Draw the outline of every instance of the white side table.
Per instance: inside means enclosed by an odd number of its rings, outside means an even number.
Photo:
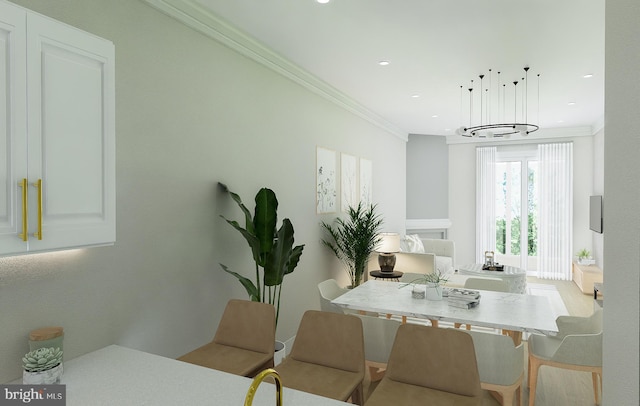
[[[465,275],[496,278],[504,280],[509,285],[509,292],[524,294],[526,293],[526,271],[520,268],[509,266],[504,266],[504,271],[488,271],[482,269],[483,265],[481,264],[470,264],[459,267],[459,274]]]

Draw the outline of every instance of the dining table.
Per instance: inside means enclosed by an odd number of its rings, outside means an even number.
[[[441,300],[431,300],[412,297],[412,287],[408,283],[369,280],[333,300],[332,303],[345,309],[363,312],[371,312],[427,320],[448,322],[497,329],[501,329],[513,338],[516,345],[521,341],[523,332],[550,335],[557,335],[558,329],[555,321],[556,316],[547,297],[516,293],[476,290],[480,293],[479,304],[475,307],[467,309],[450,305],[446,296]]]

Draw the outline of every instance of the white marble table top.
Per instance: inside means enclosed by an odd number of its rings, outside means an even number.
[[[480,303],[477,307],[470,309],[465,309],[449,306],[446,298],[440,301],[412,298],[410,286],[401,287],[404,283],[370,280],[335,299],[331,302],[346,309],[374,312],[419,318],[452,322],[467,323],[478,326],[524,332],[548,334],[553,335],[558,332],[555,320],[555,315],[547,297],[522,294],[485,291],[480,291],[481,295]]]
[[[66,384],[66,406],[102,405],[109,406],[171,405],[243,405],[247,391],[252,382],[251,379],[115,345],[112,345],[96,351],[65,362],[61,384]],[[284,387],[283,392],[283,405],[333,406],[348,405],[345,403]],[[274,405],[276,396],[275,386],[264,381],[259,387],[252,404],[258,406]]]
[[[482,269],[483,264],[472,263],[474,264],[469,264],[459,267],[459,272],[462,274],[472,274],[489,276],[496,277],[507,277],[526,276],[526,271],[520,268],[506,265],[504,267],[504,271],[491,271]]]

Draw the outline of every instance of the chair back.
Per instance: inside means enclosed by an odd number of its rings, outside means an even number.
[[[562,342],[553,355],[552,360],[563,363],[587,366],[602,366],[602,339],[603,335],[602,320],[602,308],[597,308],[591,316],[587,317],[563,316],[558,317],[556,321],[559,328],[559,334],[557,338],[562,340]]]
[[[467,331],[471,336],[474,344],[480,379],[481,382],[499,385],[508,386],[513,384],[518,381],[524,370],[524,343],[515,346],[512,338],[508,336],[477,331]]]
[[[267,354],[273,354],[275,346],[275,307],[267,303],[256,302],[244,300],[232,299],[227,304],[215,334],[213,341],[218,344],[246,349]]]
[[[462,395],[473,397],[481,397],[481,389],[477,363],[472,338],[465,332],[453,329],[444,329],[414,324],[403,324],[398,329],[387,367],[386,376],[392,380]]]
[[[344,313],[341,307],[338,306],[331,303],[332,300],[335,299],[345,293],[347,290],[339,286],[335,279],[329,279],[317,284],[320,296],[320,307],[322,311],[328,312],[332,312],[340,314]]]
[[[504,281],[499,279],[479,278],[469,278],[465,281],[464,288],[469,289],[475,289],[491,291],[502,292],[509,292],[509,288],[508,284]]]
[[[363,327],[365,360],[382,363],[387,363],[400,322],[395,320],[364,315],[355,315],[362,320]]]
[[[312,310],[308,310],[304,314],[300,323],[290,355],[292,359],[303,362],[326,366],[351,372],[364,372],[364,345],[363,328],[361,320],[355,316]]]

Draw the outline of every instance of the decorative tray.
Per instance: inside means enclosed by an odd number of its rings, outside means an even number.
[[[504,265],[498,264],[494,264],[496,265],[483,265],[482,270],[493,271],[504,271]]]

